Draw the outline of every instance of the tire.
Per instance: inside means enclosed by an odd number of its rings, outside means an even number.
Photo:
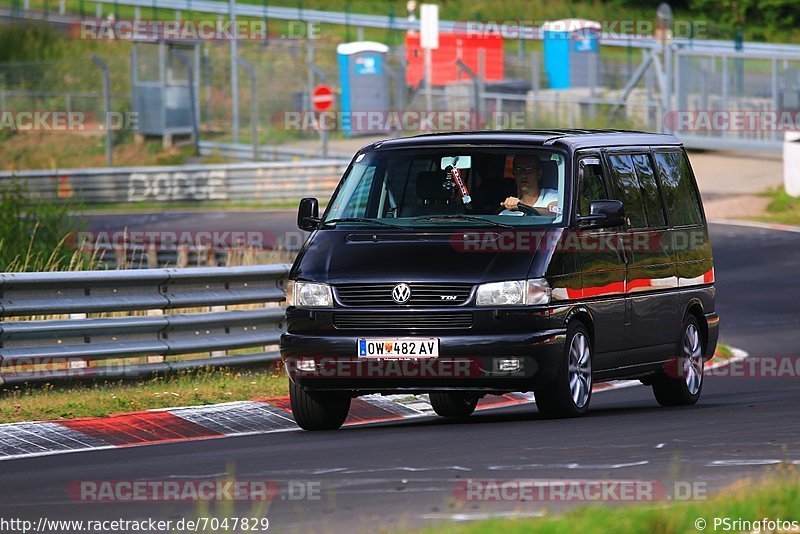
[[[564,354],[555,381],[551,386],[535,390],[534,394],[535,400],[539,413],[546,418],[568,418],[582,416],[587,410],[592,396],[592,345],[588,332],[582,323],[575,321],[568,325]]]
[[[467,417],[473,413],[477,405],[479,398],[468,394],[443,392],[431,392],[429,395],[430,402],[436,414],[443,417]]]
[[[351,402],[351,397],[347,393],[307,390],[290,381],[289,393],[292,412],[296,422],[302,429],[311,431],[318,430],[335,430],[342,426],[347,417]]]
[[[704,358],[703,349],[703,340],[698,321],[693,315],[687,315],[682,324],[681,333],[678,344],[680,355],[677,360],[676,371],[677,376],[670,376],[665,373],[657,377],[652,384],[654,396],[661,406],[677,406],[694,405],[699,399],[702,391]]]

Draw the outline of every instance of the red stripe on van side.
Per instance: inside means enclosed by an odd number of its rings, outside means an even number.
[[[652,287],[652,279],[647,278],[643,279],[636,279],[629,281],[626,285],[626,291],[629,292],[633,289],[637,288]]]
[[[624,293],[625,289],[625,282],[614,282],[603,286],[588,287],[583,289],[583,298],[607,295]]]

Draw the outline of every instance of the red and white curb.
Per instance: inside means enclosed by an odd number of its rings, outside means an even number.
[[[104,417],[38,422],[0,424],[0,460],[6,460],[102,449],[225,437],[241,436],[298,430],[291,413],[288,396],[281,396],[258,400],[232,402],[210,405],[162,409],[120,414]],[[353,399],[346,426],[430,416],[435,415],[426,395],[369,395]],[[485,410],[534,402],[533,394],[511,393],[500,396],[490,395],[480,400],[477,410]],[[598,392],[640,385],[638,380],[599,383],[593,390]],[[747,353],[734,348],[734,357],[711,365],[709,370],[747,357]]]

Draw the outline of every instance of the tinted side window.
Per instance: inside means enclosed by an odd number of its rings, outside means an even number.
[[[587,163],[582,165],[581,181],[578,201],[579,205],[579,215],[590,215],[590,203],[595,200],[608,199],[601,167],[598,160],[592,160],[598,163]]]
[[[626,215],[630,222],[629,227],[634,228],[641,228],[647,226],[642,192],[635,173],[631,155],[625,154],[620,155],[610,155],[608,159],[614,179],[617,185],[624,207]]]
[[[657,228],[666,226],[665,218],[653,168],[652,167],[650,157],[646,154],[634,154],[632,157],[636,172],[643,194],[643,200],[648,226]]]
[[[701,213],[700,202],[691,178],[691,174],[688,162],[683,152],[661,152],[655,154],[655,160],[668,213],[673,226],[679,226],[701,224]]]

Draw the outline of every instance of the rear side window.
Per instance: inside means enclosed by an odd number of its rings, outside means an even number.
[[[641,228],[647,226],[643,195],[636,176],[633,163],[632,156],[628,154],[609,155],[608,160],[610,167],[624,206],[625,214],[629,221],[629,227],[634,228]]]
[[[648,225],[650,227],[657,228],[666,226],[666,221],[653,168],[648,154],[634,154],[632,157],[637,177],[642,190],[644,207]]]
[[[700,202],[692,180],[689,164],[683,152],[658,152],[654,154],[665,202],[672,226],[679,226],[696,225],[702,222]]]

